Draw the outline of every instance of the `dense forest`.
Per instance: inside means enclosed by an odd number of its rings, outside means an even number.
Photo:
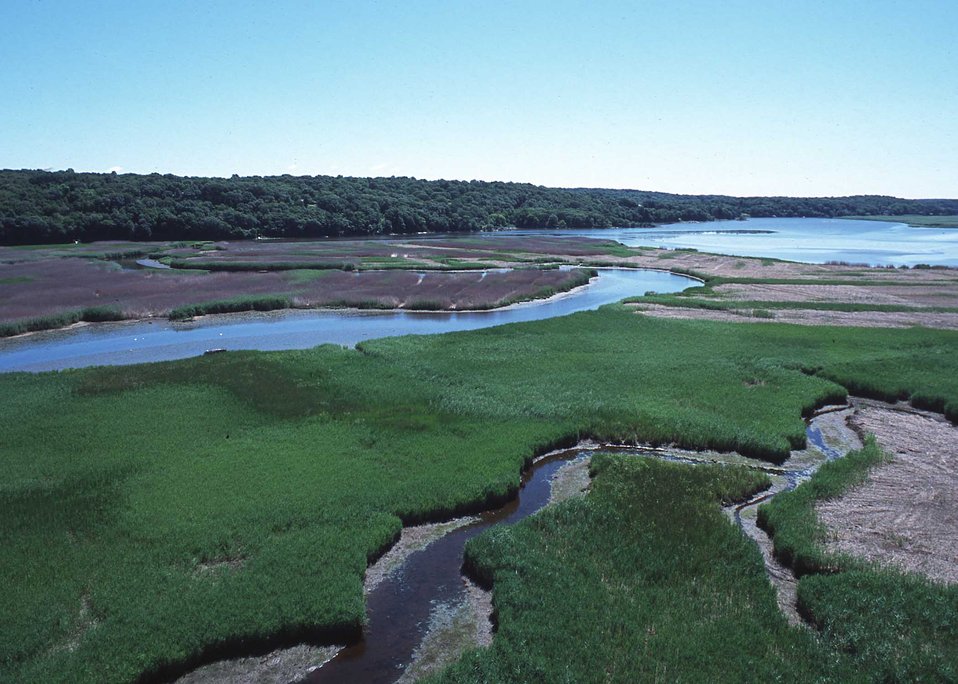
[[[907,200],[882,196],[859,196],[838,198],[736,197],[712,195],[681,195],[631,190],[549,188],[521,183],[466,181],[428,181],[405,177],[373,178],[291,176],[210,178],[150,175],[1,170],[0,175],[0,245],[113,239],[158,240],[401,234],[428,232],[464,232],[503,227],[559,227],[580,228],[649,225],[655,223],[780,216],[830,217],[847,215],[958,214],[958,200]]]

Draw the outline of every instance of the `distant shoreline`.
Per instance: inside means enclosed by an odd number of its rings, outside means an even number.
[[[840,218],[852,220],[864,220],[884,222],[905,223],[911,226],[917,227],[940,228],[958,228],[958,215],[940,216],[931,216],[912,214],[910,215],[899,215],[845,216]]]

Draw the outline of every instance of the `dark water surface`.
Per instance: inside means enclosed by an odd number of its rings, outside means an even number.
[[[765,257],[810,263],[837,261],[875,265],[912,266],[920,263],[938,265],[958,266],[958,229],[912,227],[902,223],[840,219],[790,218],[756,219],[744,221],[724,221],[672,224],[646,228],[622,228],[579,230],[528,230],[506,231],[493,234],[576,236],[616,240],[626,245],[677,248],[693,248],[700,251],[731,255]]]
[[[432,334],[488,327],[508,323],[545,319],[591,309],[651,290],[663,293],[679,291],[697,283],[686,277],[653,270],[621,269],[601,269],[589,285],[548,300],[528,302],[493,311],[465,312],[361,311],[349,310],[256,312],[211,316],[189,323],[172,323],[168,321],[101,323],[65,330],[44,332],[9,340],[0,340],[0,372],[50,370],[100,365],[118,365],[177,359],[199,355],[212,348],[269,350],[302,349],[326,343],[352,346],[363,340],[409,334]]]

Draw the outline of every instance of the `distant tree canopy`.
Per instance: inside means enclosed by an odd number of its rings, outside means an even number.
[[[882,196],[858,196],[838,198],[735,197],[711,195],[680,195],[632,190],[558,189],[518,183],[467,181],[428,181],[409,178],[296,177],[292,176],[212,178],[149,175],[1,170],[0,175],[0,244],[20,244],[104,240],[242,239],[259,236],[286,237],[403,234],[426,232],[466,232],[510,226],[525,228],[554,227],[582,228],[627,227],[673,222],[780,216],[832,217],[845,215],[958,214],[958,200],[907,200]]]

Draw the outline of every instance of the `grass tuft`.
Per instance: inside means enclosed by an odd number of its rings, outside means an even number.
[[[213,301],[181,306],[170,311],[169,320],[183,320],[202,315],[251,311],[266,311],[280,309],[292,308],[293,304],[291,298],[286,295],[269,295],[265,296],[243,296],[222,300]]]

